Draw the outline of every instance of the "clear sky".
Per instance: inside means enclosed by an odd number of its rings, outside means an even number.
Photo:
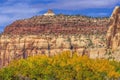
[[[5,27],[10,24],[14,21],[20,19],[29,18],[33,16],[40,15],[41,15],[47,11],[49,9],[53,9],[56,14],[60,14],[60,13],[73,15],[77,14],[90,16],[97,17],[106,17],[104,16],[109,17],[111,15],[112,11],[113,10],[115,6],[120,6],[120,0],[0,0],[0,31],[3,31],[4,27]]]

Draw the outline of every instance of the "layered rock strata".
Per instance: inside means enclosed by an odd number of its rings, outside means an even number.
[[[53,35],[34,35],[14,36],[2,35],[0,38],[0,65],[2,66],[6,65],[11,61],[15,59],[26,58],[30,56],[38,55],[47,55],[52,56],[60,53],[64,51],[74,51],[78,53],[78,55],[82,55],[81,56],[86,54],[92,58],[94,58],[98,57],[103,58],[105,53],[105,48],[106,46],[104,37],[106,36],[102,35],[84,35],[70,35],[72,36],[65,35],[61,35],[57,36]],[[71,46],[73,47],[71,50]]]
[[[10,25],[7,26],[4,31],[4,34],[38,34],[36,35],[41,34],[57,34],[55,35],[64,34],[71,34],[69,35],[74,34],[105,34],[107,30],[108,20],[108,18],[93,18],[82,16],[77,16],[61,15],[57,15],[55,16],[35,16],[31,18],[22,20],[18,20],[14,22]]]

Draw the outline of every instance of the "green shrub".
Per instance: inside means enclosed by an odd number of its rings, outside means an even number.
[[[72,58],[68,55],[70,55],[70,52],[68,51],[66,51],[62,53],[53,57],[41,56],[42,55],[38,56],[30,57],[26,59],[22,59],[17,61],[13,61],[13,62],[9,64],[10,65],[6,67],[1,69],[0,72],[0,80],[35,80],[106,80],[106,78],[110,79],[112,78],[116,79],[120,77],[120,69],[119,67],[120,63],[114,61],[110,61],[103,59],[91,59],[86,56],[77,56],[75,52]]]

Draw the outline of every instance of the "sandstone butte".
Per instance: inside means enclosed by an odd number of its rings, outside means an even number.
[[[94,18],[85,16],[75,15],[62,15],[64,14],[56,15],[50,9],[47,13],[47,14],[52,13],[52,17],[51,15],[47,15],[35,16],[31,18],[28,19],[18,20],[14,22],[6,27],[3,33],[0,37],[0,67],[2,67],[6,65],[11,61],[15,59],[25,58],[29,56],[40,55],[47,55],[49,54],[51,56],[56,55],[63,51],[69,50],[74,51],[78,53],[78,55],[82,55],[86,54],[91,58],[105,58],[114,57],[115,59],[120,61],[119,56],[120,49],[114,52],[112,52],[114,54],[110,55],[105,55],[111,53],[111,51],[112,50],[107,48],[118,48],[120,44],[120,35],[119,37],[120,31],[119,32],[120,24],[120,16],[119,11],[120,13],[119,7],[116,7],[110,19],[106,18]],[[106,35],[107,32],[107,37]]]
[[[115,7],[115,8],[110,18],[109,28],[107,32],[107,37],[106,35],[107,39],[107,47],[109,48],[113,48],[111,49],[116,50],[118,47],[120,50],[120,7],[119,6]]]

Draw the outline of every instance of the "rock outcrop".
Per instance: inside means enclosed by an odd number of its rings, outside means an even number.
[[[108,48],[112,48],[112,50],[116,50],[119,46],[120,48],[120,7],[119,6],[115,7],[115,8],[110,18],[109,27],[108,31],[107,32],[107,46]]]
[[[54,16],[55,14],[50,8],[47,13],[44,14],[44,16]]]

